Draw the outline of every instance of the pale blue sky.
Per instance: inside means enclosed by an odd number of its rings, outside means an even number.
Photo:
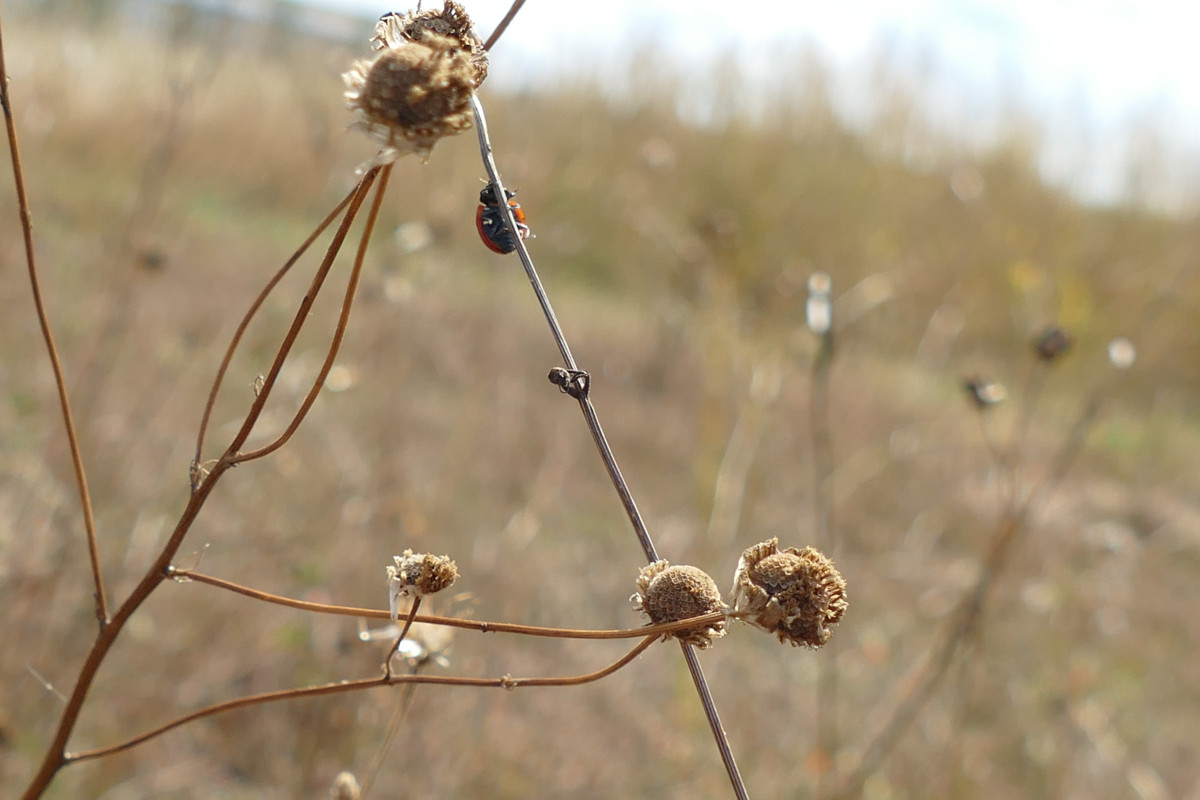
[[[885,41],[909,63],[932,59],[939,80],[932,89],[947,115],[986,117],[1003,109],[1005,100],[1014,95],[1037,114],[1050,141],[1045,167],[1058,180],[1073,184],[1080,193],[1103,197],[1116,191],[1122,151],[1128,151],[1132,127],[1150,120],[1182,165],[1166,177],[1178,184],[1200,179],[1200,47],[1200,3],[1183,0],[843,0],[819,2],[772,0],[736,3],[709,0],[607,0],[601,3],[572,0],[530,0],[493,54],[493,80],[508,67],[513,81],[569,69],[578,58],[600,61],[648,26],[667,33],[668,46],[692,63],[734,49],[744,58],[749,67],[778,44],[813,42],[830,62],[853,73]],[[484,37],[510,4],[505,0],[463,0]],[[303,0],[308,3],[338,7],[375,17],[386,11],[407,8],[373,0]],[[1081,151],[1079,139],[1091,140]],[[737,16],[739,8],[754,16]]]

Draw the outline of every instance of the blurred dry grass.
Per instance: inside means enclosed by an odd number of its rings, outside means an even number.
[[[869,797],[1194,797],[1199,677],[1190,663],[1200,631],[1190,612],[1200,576],[1197,394],[1197,222],[1124,208],[1088,209],[1038,182],[1025,138],[983,155],[937,139],[909,115],[891,114],[865,136],[844,129],[824,103],[818,79],[753,122],[737,118],[705,129],[680,122],[670,109],[672,87],[717,76],[640,73],[634,58],[627,81],[642,88],[620,105],[586,82],[519,97],[485,93],[498,158],[538,234],[532,246],[618,456],[664,557],[708,569],[725,586],[742,548],[773,535],[794,546],[812,540],[807,375],[815,344],[803,326],[804,281],[815,268],[832,274],[842,322],[833,374],[834,502],[851,608],[829,651],[793,651],[739,626],[702,659],[753,796],[809,796],[816,661],[836,658],[846,754],[863,746],[970,580],[999,510],[993,464],[958,379],[976,370],[1006,382],[1016,398],[984,422],[995,437],[1006,438],[1033,363],[1028,341],[1038,326],[1057,320],[1077,336],[1075,351],[1051,372],[1031,426],[1024,464],[1039,472],[1094,385],[1108,379],[1105,342],[1129,334],[1140,352],[1066,484],[1040,512],[999,588],[971,654],[865,789]],[[343,132],[339,75],[356,53],[243,26],[193,20],[175,33],[72,27],[6,9],[5,36],[46,287],[77,408],[112,596],[122,598],[156,551],[186,498],[191,441],[220,352],[254,291],[346,189],[370,145]],[[470,135],[398,169],[337,376],[291,445],[225,480],[185,546],[211,573],[286,595],[382,607],[385,564],[406,547],[454,556],[475,618],[599,628],[637,624],[627,602],[641,557],[575,410],[544,378],[558,358],[515,260],[498,261],[478,244],[471,222],[482,173]],[[567,691],[420,690],[379,782],[385,797],[726,796],[727,783],[675,647],[657,647],[609,680]],[[0,438],[0,600],[3,622],[0,795],[19,790],[39,757],[62,702],[34,677],[68,688],[94,631],[83,541],[50,384],[22,276],[16,211],[9,191],[0,194]],[[183,711],[237,694],[374,673],[384,646],[358,643],[352,623],[254,605],[199,585],[165,586],[137,616],[100,675],[71,749],[107,744]],[[377,748],[395,695],[373,692],[236,713],[190,726],[124,755],[64,770],[52,797],[321,797],[339,769],[361,770]],[[457,635],[450,671],[463,675],[562,674],[591,670],[615,656],[615,647]],[[210,450],[240,417],[302,285],[298,278],[270,303],[228,381]],[[733,428],[750,403],[757,414],[736,531],[708,526]],[[296,399],[321,345],[315,332],[293,375]],[[754,373],[780,388],[751,397]],[[905,165],[916,138],[922,166]]]

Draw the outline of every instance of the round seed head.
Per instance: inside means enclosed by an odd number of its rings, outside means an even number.
[[[747,549],[741,556],[734,578],[733,596],[734,612],[742,615],[746,621],[768,632],[776,633],[781,642],[788,641],[794,646],[804,645],[815,649],[825,644],[832,634],[830,627],[840,621],[847,607],[845,582],[831,560],[814,548],[779,550],[776,538]]]
[[[358,119],[350,126],[364,131],[381,145],[382,150],[367,166],[390,162],[407,153],[415,153],[425,160],[438,139],[471,127],[470,99],[473,92],[487,76],[487,57],[466,13],[458,3],[447,2],[442,10],[384,15],[377,24],[372,44],[377,53],[371,60],[357,61],[345,76],[347,105]]]
[[[635,608],[649,617],[652,623],[673,622],[723,610],[725,607],[714,580],[700,569],[690,566],[672,566],[664,559],[642,568],[637,579],[637,591],[631,598]],[[726,631],[725,619],[712,623],[679,630],[663,635],[664,639],[673,637],[703,649],[710,647],[713,639],[723,637]]]
[[[1066,353],[1070,348],[1073,342],[1069,334],[1058,326],[1051,326],[1040,333],[1034,341],[1034,346],[1036,354],[1040,360],[1050,362],[1055,360]]]
[[[454,583],[458,576],[456,564],[446,556],[437,556],[426,554],[415,554],[410,550],[405,550],[402,556],[393,556],[394,566],[386,567],[389,590],[389,609],[394,620],[398,617],[398,603],[400,597],[410,595],[418,598],[441,591]]]

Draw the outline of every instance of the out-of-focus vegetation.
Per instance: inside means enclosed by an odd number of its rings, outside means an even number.
[[[986,153],[937,139],[915,114],[889,113],[867,132],[849,130],[831,110],[818,72],[803,75],[758,117],[697,126],[674,115],[677,86],[723,78],[631,62],[621,80],[640,89],[621,101],[586,81],[521,96],[483,91],[497,157],[537,236],[530,246],[581,365],[592,372],[599,414],[664,558],[705,568],[725,588],[742,548],[777,535],[784,546],[811,544],[813,495],[809,410],[814,339],[804,326],[805,281],[817,269],[832,275],[836,304],[831,423],[836,558],[849,584],[850,610],[827,651],[796,651],[740,625],[702,657],[742,770],[754,797],[806,797],[826,760],[814,757],[817,662],[836,666],[843,767],[878,729],[973,576],[1001,508],[994,451],[1025,429],[1018,460],[1036,480],[1095,390],[1103,385],[1103,414],[1066,481],[1029,521],[1029,533],[999,581],[969,653],[865,787],[868,797],[1183,797],[1196,792],[1197,671],[1200,499],[1198,220],[1125,207],[1088,208],[1038,180],[1031,142],[1020,133]],[[266,28],[180,13],[172,30],[143,29],[6,6],[3,30],[46,294],[73,392],[112,594],[118,601],[145,569],[184,504],[196,424],[221,352],[253,294],[352,184],[371,144],[346,132],[339,74],[364,53]],[[628,603],[641,556],[574,405],[544,379],[559,360],[518,263],[486,252],[472,226],[482,172],[473,135],[439,143],[428,164],[399,163],[337,373],[296,439],[276,455],[228,476],[184,547],[205,571],[285,595],[383,608],[386,564],[405,548],[452,555],[470,596],[442,609],[489,619],[584,627],[637,625]],[[579,689],[508,692],[421,688],[380,775],[378,797],[723,797],[729,788],[678,653],[660,645],[611,678]],[[29,301],[13,193],[0,191],[0,605],[0,795],[17,793],[38,760],[95,628],[83,538],[49,374]],[[103,746],[206,703],[252,692],[374,673],[385,645],[360,643],[353,623],[254,604],[199,584],[165,586],[137,616],[102,670],[71,749]],[[65,769],[51,797],[319,797],[340,769],[363,771],[379,746],[398,692],[377,691],[252,709],[191,725],[117,757]],[[569,674],[596,669],[620,652],[610,644],[544,643],[458,633],[447,671],[470,676]],[[307,280],[296,276],[270,301],[226,383],[209,451],[230,436]],[[1022,421],[1035,366],[1030,337],[1050,322],[1070,330],[1076,345],[1046,372],[1030,421]],[[969,372],[1005,382],[1011,399],[980,419],[960,389]],[[277,400],[295,402],[322,351],[318,324]],[[1118,377],[1105,356],[1113,336],[1132,338],[1138,362]]]

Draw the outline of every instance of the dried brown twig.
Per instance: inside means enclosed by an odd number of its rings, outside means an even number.
[[[34,247],[32,215],[29,205],[12,106],[8,74],[5,66],[2,23],[0,23],[0,107],[3,112],[19,212],[27,270],[35,309],[50,365],[54,374],[57,395],[70,451],[73,470],[82,513],[94,589],[95,614],[102,633],[108,622],[108,607],[99,553],[93,508],[64,373],[42,294]]]

